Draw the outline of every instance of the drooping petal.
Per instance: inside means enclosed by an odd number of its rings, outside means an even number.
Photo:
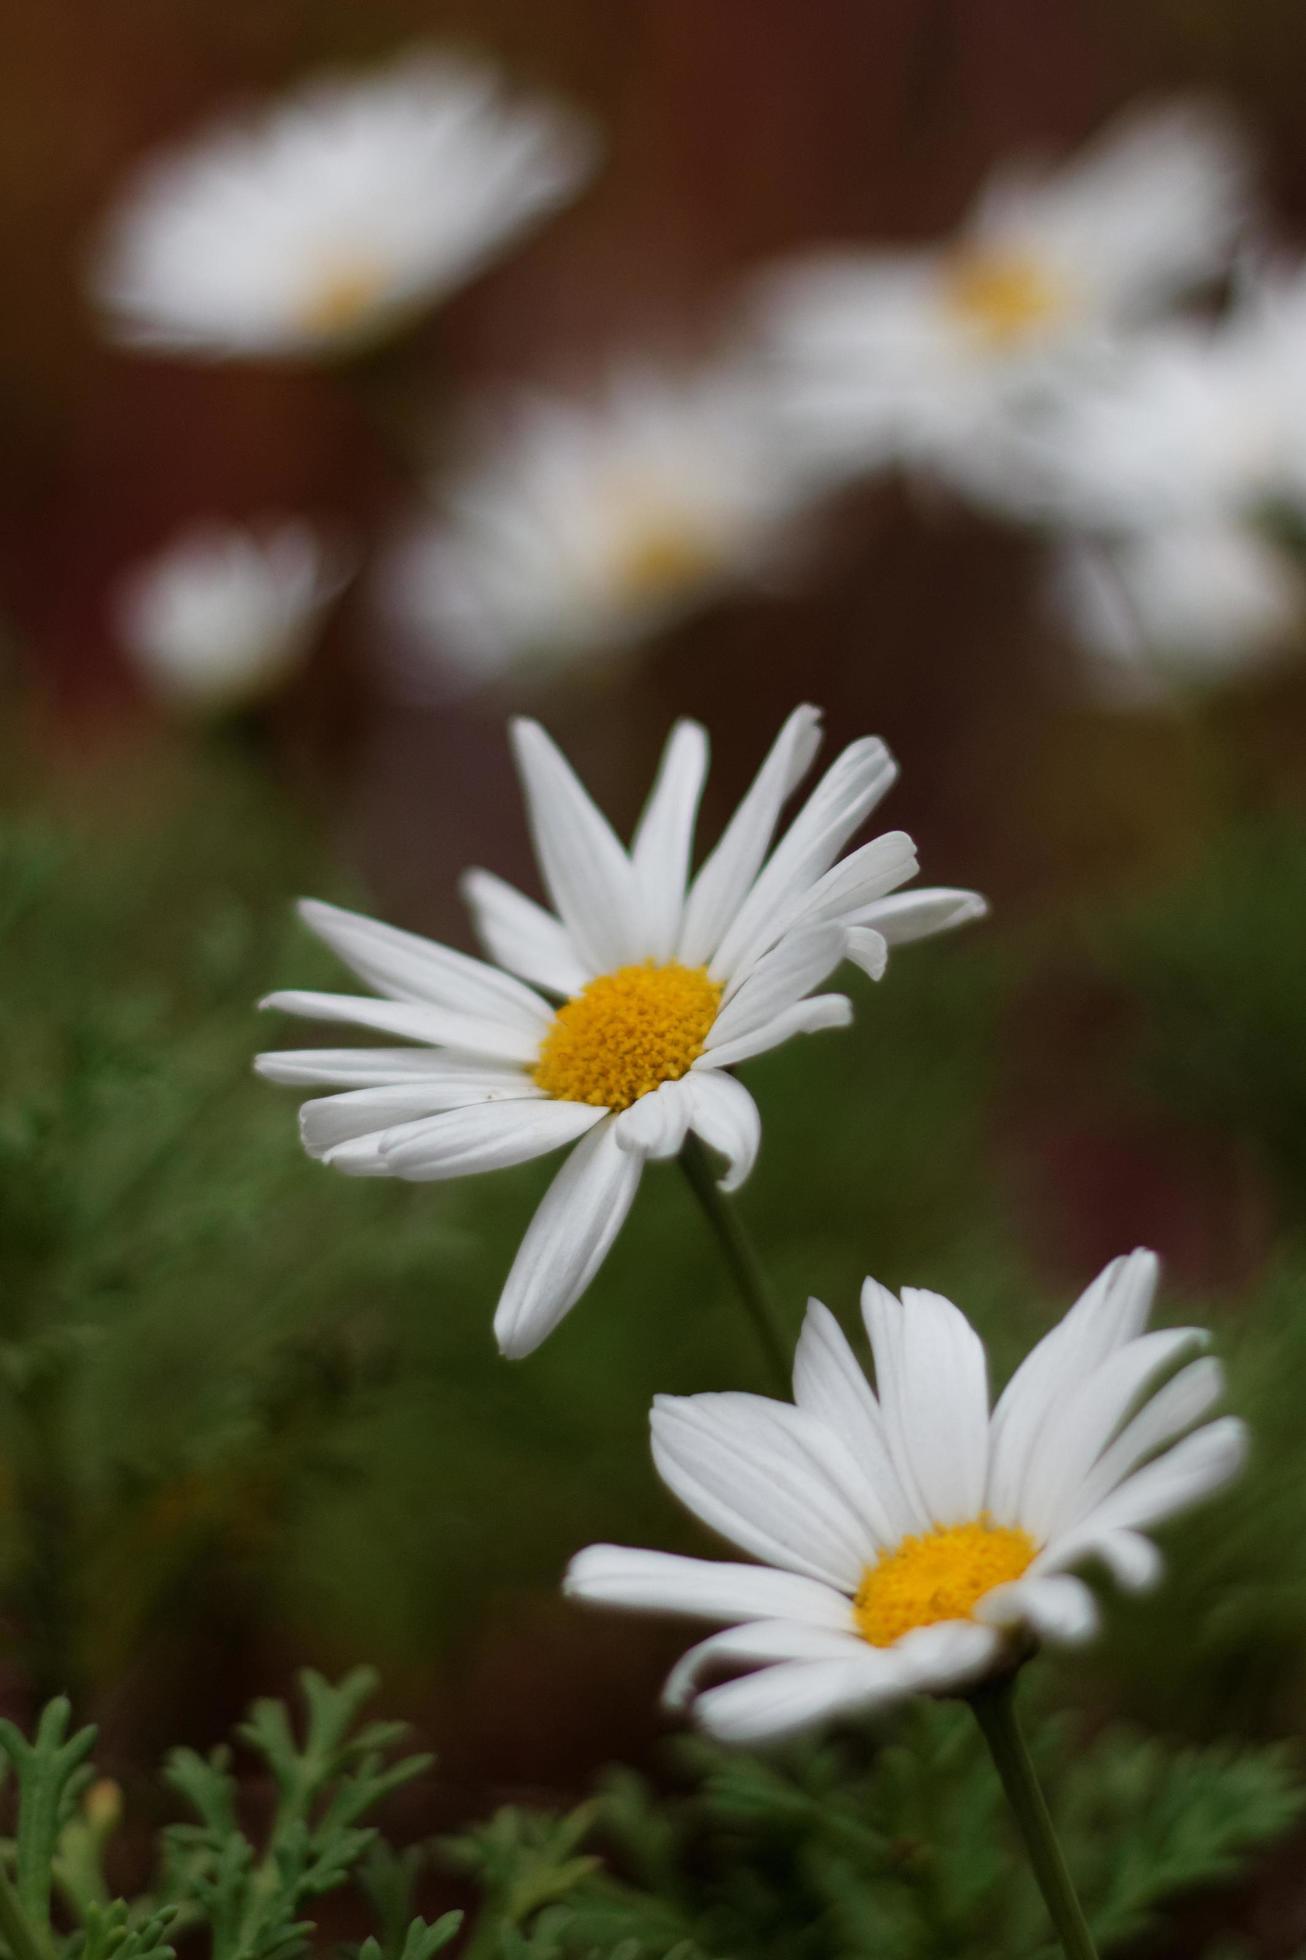
[[[978,1603],[975,1614],[987,1624],[1002,1627],[1028,1626],[1037,1636],[1072,1645],[1089,1639],[1099,1630],[1098,1608],[1090,1589],[1072,1575],[1027,1576],[995,1589]]]
[[[692,721],[680,721],[670,733],[657,779],[633,839],[631,857],[638,885],[647,956],[658,962],[668,962],[676,952],[685,904],[695,823],[708,765],[708,739],[703,727]]]
[[[886,1522],[885,1543],[919,1530],[923,1521],[908,1499],[891,1458],[881,1412],[864,1372],[833,1314],[819,1300],[810,1299],[794,1361],[794,1402],[838,1436],[856,1462],[861,1465],[880,1498]]]
[[[949,930],[986,916],[989,908],[985,899],[977,892],[944,888],[921,888],[877,899],[864,906],[856,915],[856,923],[875,928],[892,947]]]
[[[641,1159],[619,1148],[611,1121],[598,1124],[572,1153],[555,1178],[528,1227],[500,1297],[494,1325],[501,1352],[512,1359],[525,1356],[541,1343],[582,1295],[600,1267],[627,1216],[639,1183]]]
[[[908,1493],[917,1499],[926,1526],[969,1522],[983,1511],[988,1459],[988,1407],[986,1358],[982,1343],[960,1311],[938,1293],[904,1288],[901,1301],[869,1278],[862,1292],[863,1311],[874,1354],[877,1389],[893,1460]]]
[[[641,957],[645,951],[639,917],[639,895],[631,863],[607,821],[590,798],[562,754],[539,724],[519,717],[511,726],[513,746],[525,793],[530,828],[543,878],[572,944],[591,977]]]
[[[852,1715],[899,1699],[910,1690],[890,1650],[867,1649],[850,1659],[780,1662],[701,1694],[695,1705],[696,1720],[718,1740],[741,1744],[761,1743],[796,1734],[842,1716]]]
[[[594,1545],[575,1555],[563,1580],[563,1591],[570,1597],[635,1610],[684,1615],[714,1620],[778,1619],[846,1632],[853,1624],[847,1595],[809,1578],[763,1566],[708,1560],[612,1545]]]
[[[849,1025],[853,1015],[852,1001],[845,995],[822,994],[799,1001],[730,1041],[708,1046],[693,1066],[695,1071],[725,1069],[781,1045],[794,1036]]]
[[[860,1501],[855,1467],[835,1439],[802,1411],[757,1396],[728,1393],[687,1397],[657,1396],[652,1417],[653,1456],[664,1483],[708,1526],[756,1558],[853,1593],[878,1545]]]
[[[888,958],[888,943],[878,931],[868,927],[854,926],[845,929],[845,956],[875,981],[879,981],[886,971]]]
[[[460,885],[462,895],[471,910],[476,930],[491,957],[507,970],[552,993],[570,996],[580,991],[591,976],[575,952],[564,926],[548,911],[491,872],[474,868],[463,875]]]
[[[761,1140],[761,1119],[756,1103],[747,1088],[735,1078],[717,1069],[692,1069],[682,1082],[689,1105],[689,1127],[712,1151],[726,1160],[726,1171],[719,1181],[723,1192],[733,1192],[745,1182],[753,1167]]]
[[[692,1104],[688,1077],[662,1083],[658,1089],[641,1097],[615,1118],[615,1133],[619,1146],[643,1159],[664,1160],[676,1155],[683,1144],[692,1113]]]
[[[674,1710],[684,1708],[693,1698],[704,1670],[720,1665],[828,1660],[859,1663],[868,1650],[851,1628],[840,1630],[780,1619],[755,1619],[715,1634],[691,1648],[678,1662],[667,1679],[662,1696],[664,1706]]]
[[[810,767],[820,742],[820,715],[818,709],[806,704],[792,711],[753,783],[718,842],[696,876],[687,899],[678,957],[683,963],[693,966],[707,963],[743,901],[766,856],[782,807]]]
[[[381,1139],[379,1149],[392,1175],[409,1181],[428,1182],[441,1181],[521,1164],[573,1142],[600,1123],[607,1112],[584,1104],[535,1098],[480,1103],[393,1126]]]

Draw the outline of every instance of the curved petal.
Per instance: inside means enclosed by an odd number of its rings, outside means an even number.
[[[953,929],[986,916],[989,908],[985,899],[979,893],[947,888],[922,888],[873,901],[857,913],[856,923],[875,928],[891,946],[905,943]]]
[[[849,1025],[853,1017],[853,1004],[846,995],[824,994],[801,1000],[731,1041],[708,1047],[693,1065],[695,1071],[724,1069],[781,1045],[796,1035]]]
[[[604,1605],[717,1620],[776,1619],[845,1632],[854,1625],[847,1595],[812,1579],[768,1567],[702,1559],[611,1545],[594,1545],[575,1555],[562,1582],[566,1596]]]
[[[881,1501],[886,1525],[885,1544],[921,1529],[926,1522],[910,1502],[891,1459],[880,1409],[864,1372],[833,1314],[819,1301],[811,1299],[794,1359],[794,1402],[840,1438],[854,1460],[862,1467]]]
[[[885,1651],[894,1655],[909,1689],[922,1692],[948,1692],[972,1682],[989,1670],[997,1659],[1003,1644],[1000,1632],[971,1619],[940,1622],[914,1630]]]
[[[1207,1356],[1190,1364],[1159,1390],[1105,1450],[1081,1484],[1067,1518],[1068,1526],[1087,1514],[1147,1458],[1167,1446],[1204,1417],[1222,1397],[1224,1386],[1223,1368],[1214,1357]]]
[[[627,1216],[637,1190],[642,1166],[639,1159],[618,1148],[611,1121],[598,1124],[572,1153],[555,1178],[529,1225],[504,1287],[495,1316],[495,1333],[502,1353],[517,1359],[537,1348],[582,1295],[600,1267]]]
[[[385,1132],[400,1124],[475,1103],[494,1101],[501,1103],[539,1099],[543,1095],[524,1073],[479,1071],[444,1077],[435,1069],[424,1077],[395,1084],[361,1088],[311,1100],[300,1108],[300,1136],[307,1153],[318,1157],[340,1144],[371,1134]]]
[[[868,1648],[851,1659],[782,1662],[700,1694],[695,1704],[695,1719],[720,1741],[749,1745],[774,1740],[902,1698],[909,1690],[888,1649],[881,1652]]]
[[[682,1147],[690,1119],[692,1106],[687,1077],[662,1083],[658,1089],[641,1097],[615,1118],[615,1134],[620,1147],[644,1159],[662,1160],[675,1156]]]
[[[659,962],[669,961],[676,952],[685,904],[694,829],[708,764],[708,738],[702,726],[686,719],[677,723],[668,739],[657,779],[632,842],[631,858],[639,888],[642,917],[647,934],[646,955]]]
[[[761,1117],[751,1093],[737,1079],[716,1069],[691,1071],[683,1080],[690,1110],[689,1126],[710,1150],[726,1160],[726,1171],[719,1181],[723,1192],[737,1191],[751,1173],[761,1141]]]
[[[552,1019],[551,1006],[529,987],[498,968],[421,937],[321,901],[304,898],[297,907],[302,920],[353,972],[388,998],[411,1003],[422,1003],[521,1029],[538,1043]]]
[[[463,875],[459,888],[471,911],[476,932],[492,958],[509,971],[550,992],[568,996],[579,992],[591,976],[577,955],[564,926],[554,915],[491,872],[474,868]]]
[[[1153,1542],[1133,1530],[1121,1529],[1103,1533],[1077,1546],[1064,1539],[1053,1542],[1030,1567],[1028,1576],[1035,1577],[1058,1572],[1065,1567],[1091,1558],[1100,1561],[1124,1590],[1135,1592],[1146,1591],[1158,1583],[1164,1569],[1162,1557]]]
[[[888,943],[880,932],[865,926],[852,926],[845,929],[845,955],[874,981],[880,980],[886,971],[888,959]]]
[[[900,1301],[870,1278],[863,1287],[862,1306],[874,1354],[878,1393],[893,1461],[909,1495],[915,1496],[927,1525],[945,1525],[973,1520],[983,1511],[988,1463],[987,1365],[983,1345],[963,1314],[941,1295],[918,1289],[904,1289]]]
[[[796,932],[783,938],[749,970],[738,975],[733,993],[729,988],[709,1035],[707,1046],[720,1045],[747,1034],[802,998],[829,976],[845,957],[846,935],[844,928],[830,924]]]
[[[663,1705],[676,1711],[685,1707],[693,1698],[704,1670],[719,1664],[777,1663],[824,1660],[860,1663],[867,1651],[865,1643],[851,1630],[840,1631],[787,1621],[757,1619],[708,1637],[687,1651],[670,1673],[663,1691]]]
[[[1092,1638],[1099,1629],[1099,1613],[1093,1594],[1081,1581],[1068,1575],[1027,1576],[998,1588],[981,1600],[976,1608],[977,1617],[996,1627],[1028,1626],[1037,1636],[1066,1644],[1076,1644]]]
[[[838,1443],[801,1410],[757,1396],[733,1392],[686,1397],[657,1396],[651,1420],[654,1462],[667,1487],[706,1525],[758,1559],[853,1593],[878,1550],[877,1538],[860,1504],[857,1469]]]
[[[392,1175],[410,1181],[441,1181],[521,1164],[573,1142],[600,1123],[607,1112],[586,1104],[530,1098],[507,1101],[484,1101],[392,1127],[380,1138],[379,1151]]]
[[[608,823],[592,801],[564,757],[538,723],[520,717],[511,724],[511,738],[526,797],[530,827],[545,884],[579,958],[591,976],[640,958],[645,951],[638,913],[639,895],[631,863]]]
[[[706,964],[743,901],[766,856],[782,807],[810,767],[820,743],[820,712],[806,703],[791,712],[755,779],[718,842],[696,876],[687,899],[678,956],[687,966]]]
[[[1073,1529],[1052,1539],[1047,1547],[1047,1566],[1062,1566],[1099,1553],[1109,1559],[1106,1547],[1120,1532],[1137,1533],[1194,1506],[1238,1476],[1247,1457],[1248,1437],[1245,1425],[1234,1417],[1224,1417],[1191,1435],[1129,1478]]]

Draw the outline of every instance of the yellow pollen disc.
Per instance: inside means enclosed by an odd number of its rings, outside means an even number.
[[[886,1648],[914,1629],[950,1620],[970,1618],[976,1603],[995,1588],[1021,1577],[1033,1560],[1038,1547],[1022,1529],[995,1526],[983,1517],[973,1522],[908,1537],[865,1572],[853,1605],[858,1631],[871,1644]]]
[[[706,540],[687,523],[681,523],[671,514],[632,528],[617,552],[614,578],[621,593],[632,601],[653,600],[670,596],[700,583],[715,570],[717,559]]]
[[[324,267],[306,292],[299,310],[301,326],[311,333],[327,336],[347,334],[367,318],[384,294],[387,282],[382,268],[360,254],[357,258],[343,256]]]
[[[700,1054],[720,1006],[721,989],[702,968],[647,963],[627,966],[593,980],[559,1009],[541,1047],[533,1073],[535,1082],[552,1097],[622,1110],[668,1081],[680,1079]]]
[[[1034,259],[1015,252],[986,252],[978,249],[958,252],[946,271],[946,287],[949,303],[982,338],[999,347],[1014,344],[1058,315],[1064,308],[1065,292],[1060,282]]]

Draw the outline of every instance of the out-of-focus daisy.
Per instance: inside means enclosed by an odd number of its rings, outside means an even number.
[[[895,779],[896,766],[878,738],[856,740],[837,758],[773,849],[780,811],[812,763],[820,739],[817,710],[804,706],[790,716],[743,802],[696,875],[689,873],[695,819],[708,765],[707,735],[692,721],[676,725],[629,852],[620,843],[548,736],[535,722],[517,720],[511,731],[550,912],[483,870],[468,873],[464,889],[493,966],[320,902],[303,905],[304,919],[382,999],[282,991],[264,1005],[398,1037],[414,1047],[291,1051],[260,1056],[258,1069],[273,1080],[338,1092],[304,1104],[300,1123],[307,1150],[347,1174],[435,1181],[511,1165],[575,1144],[525,1235],[500,1300],[494,1327],[505,1354],[524,1355],[545,1338],[592,1280],[629,1211],[646,1159],[674,1157],[691,1131],[726,1162],[725,1189],[747,1178],[759,1144],[760,1114],[732,1068],[800,1033],[848,1023],[853,1009],[845,995],[813,992],[847,958],[878,979],[891,944],[951,927],[984,911],[976,894],[938,889],[893,894],[918,868],[910,838],[893,831],[842,857],[844,846]]]
[[[653,632],[733,583],[774,568],[774,551],[799,496],[797,480],[752,376],[732,362],[682,375],[634,367],[618,372],[589,398],[527,397],[507,407],[484,455],[435,489],[436,516],[414,531],[390,564],[390,603],[438,674],[473,685],[528,664],[545,668],[616,650]]]
[[[798,262],[774,273],[759,295],[758,317],[791,434],[819,467],[856,471],[899,458],[943,467],[986,439],[996,424],[1109,349],[1121,330],[1154,315],[1184,290],[1222,270],[1245,214],[1247,173],[1241,142],[1222,116],[1198,104],[1134,111],[1113,124],[1079,156],[1055,171],[1010,166],[994,175],[962,229],[942,245],[908,251],[847,251]]]
[[[203,523],[183,533],[154,559],[130,572],[114,594],[113,609],[119,638],[153,691],[177,708],[203,715],[239,709],[280,687],[308,654],[324,612],[349,576],[343,560],[304,521],[290,521],[261,532],[219,523]]]
[[[1172,525],[1106,540],[1077,540],[1059,546],[1048,582],[1048,601],[1056,617],[1092,660],[1092,676],[1098,693],[1125,706],[1164,697],[1171,685],[1218,681],[1263,664],[1301,639],[1306,623],[1306,581],[1287,551],[1246,523],[1218,518]]]
[[[128,186],[101,242],[93,271],[94,292],[123,340],[200,357],[322,356],[371,341],[465,282],[520,234],[572,196],[592,167],[593,143],[584,124],[552,104],[509,102],[492,70],[448,57],[416,53],[373,75],[315,81],[254,117],[220,126],[191,146],[150,162]]]
[[[984,1347],[962,1314],[938,1294],[905,1289],[900,1300],[868,1279],[861,1301],[875,1361],[875,1393],[831,1313],[812,1301],[795,1360],[795,1405],[737,1393],[657,1398],[653,1414],[653,1457],[666,1484],[703,1522],[761,1563],[714,1562],[607,1545],[586,1549],[570,1565],[565,1590],[585,1600],[729,1623],[685,1656],[668,1682],[668,1701],[681,1706],[696,1693],[704,1670],[722,1664],[759,1670],[697,1694],[698,1719],[722,1739],[755,1742],[921,1692],[957,1692],[1016,1662],[1032,1639],[1079,1642],[1097,1630],[1095,1598],[1070,1568],[1096,1559],[1127,1587],[1145,1587],[1159,1576],[1160,1558],[1145,1531],[1224,1485],[1243,1463],[1244,1426],[1228,1416],[1198,1428],[1223,1390],[1217,1361],[1193,1359],[1156,1390],[1157,1379],[1202,1338],[1194,1329],[1145,1333],[1157,1273],[1153,1254],[1138,1252],[1107,1267],[1060,1324],[1034,1348],[990,1413]]]

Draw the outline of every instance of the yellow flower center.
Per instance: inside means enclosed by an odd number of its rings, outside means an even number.
[[[1063,312],[1067,296],[1061,282],[1034,258],[1015,251],[965,249],[955,254],[944,275],[948,303],[982,339],[997,347],[1010,347]]]
[[[984,1516],[973,1522],[909,1536],[865,1572],[853,1604],[858,1631],[871,1644],[886,1648],[914,1629],[950,1620],[970,1618],[976,1603],[995,1588],[1021,1577],[1036,1556],[1037,1546],[1023,1529],[996,1526]]]
[[[355,256],[344,254],[322,267],[304,296],[298,312],[303,330],[325,337],[341,336],[352,332],[371,314],[384,294],[387,283],[383,268],[363,254]]]
[[[707,578],[716,569],[717,556],[700,531],[671,511],[650,514],[630,524],[617,549],[614,568],[615,582],[620,593],[631,602],[654,601],[690,588]]]
[[[622,1110],[668,1081],[680,1079],[700,1054],[720,1006],[721,988],[703,968],[647,963],[629,965],[591,980],[579,994],[559,1008],[543,1042],[533,1071],[534,1081],[552,1097]]]

